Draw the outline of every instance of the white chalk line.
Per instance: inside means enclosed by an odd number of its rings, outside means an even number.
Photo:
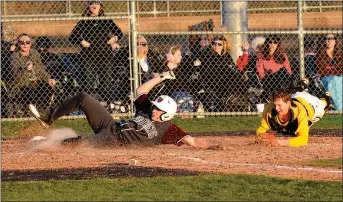
[[[176,156],[180,158],[191,160],[205,164],[217,165],[234,166],[248,166],[262,168],[268,169],[272,168],[288,170],[295,170],[310,171],[314,171],[328,173],[342,173],[342,170],[334,170],[322,169],[310,167],[296,167],[281,165],[260,164],[248,163],[231,163],[225,162],[207,161],[200,158],[193,157],[181,156],[176,154],[170,153],[167,154],[169,155]]]

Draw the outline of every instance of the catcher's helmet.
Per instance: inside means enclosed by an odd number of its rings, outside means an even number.
[[[163,121],[167,121],[172,119],[176,113],[177,109],[177,105],[175,101],[170,97],[166,95],[161,95],[154,101],[152,101],[152,104],[162,111],[166,112],[162,114],[160,118]]]

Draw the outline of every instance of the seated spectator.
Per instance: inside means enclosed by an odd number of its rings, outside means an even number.
[[[16,103],[22,105],[32,104],[36,104],[37,106],[46,107],[49,105],[52,92],[52,88],[55,86],[56,82],[49,74],[46,70],[40,55],[37,50],[31,48],[32,42],[31,37],[27,34],[20,34],[18,40],[19,50],[13,53],[12,62],[11,61],[14,80],[11,89],[11,95],[16,99]]]
[[[319,40],[320,43],[317,55],[316,65],[316,69],[320,76],[322,77],[330,75],[334,75],[338,76],[342,75],[343,71],[343,56],[342,49],[337,45],[336,44],[336,39],[335,35],[331,34],[329,34],[324,37],[325,43],[323,40]]]
[[[141,82],[144,83],[152,78],[152,72],[162,72],[163,70],[163,56],[149,48],[149,45],[145,37],[141,36],[138,36],[137,41],[137,55],[139,67],[139,71],[141,72]]]
[[[161,69],[156,73],[167,71],[173,71],[174,74],[177,79],[171,80],[169,80],[161,85],[156,87],[152,92],[151,94],[152,98],[155,98],[158,94],[162,94],[171,96],[173,92],[178,91],[184,91],[186,86],[182,85],[184,80],[185,80],[185,72],[182,66],[176,69],[176,67],[178,67],[182,61],[181,48],[180,46],[173,46],[166,55],[164,64]]]
[[[131,93],[130,72],[130,51],[128,46],[122,46],[124,47],[117,48],[113,50],[113,55],[114,59],[113,66],[112,78],[114,78],[112,81],[112,90],[111,88],[112,99],[116,101],[123,101],[127,99]],[[137,36],[137,62],[139,69],[140,78],[140,82],[144,83],[145,82],[152,78],[153,74],[151,73],[159,73],[163,71],[164,65],[164,59],[162,55],[152,49],[145,37],[141,36]]]
[[[308,91],[310,94],[318,96],[323,94],[325,92],[320,83],[320,78],[318,75],[316,68],[316,43],[314,39],[310,36],[304,39],[304,52],[305,72],[305,76],[309,81],[308,87]]]
[[[316,69],[321,78],[321,80],[326,91],[330,91],[332,93],[332,97],[334,108],[338,110],[342,110],[342,94],[343,60],[343,55],[342,48],[338,45],[336,36],[333,34],[329,34],[325,36],[325,42],[322,40],[318,41],[320,42],[316,61]]]
[[[265,43],[266,38],[261,36],[258,36],[253,39],[251,43],[251,47],[249,50],[249,46],[250,47],[248,42],[244,42],[242,47],[243,55],[238,58],[236,62],[239,71],[245,72],[246,77],[247,75],[248,81],[248,87],[261,88],[259,80],[257,76],[257,70],[256,66],[257,58],[261,56],[261,52],[263,47],[264,41]]]
[[[2,24],[1,27],[1,37],[2,35],[1,42],[1,92],[1,118],[8,117],[7,109],[7,105],[10,103],[9,94],[9,87],[13,80],[11,64],[11,59],[12,55],[16,48],[16,41],[15,39],[14,41],[12,37],[6,37],[5,35],[7,34],[4,26]],[[6,29],[11,29],[8,27],[6,27]]]
[[[290,87],[290,78],[292,71],[289,60],[286,53],[283,51],[282,44],[279,37],[275,35],[267,37],[262,49],[261,54],[258,58],[256,63],[257,67],[257,72],[259,76],[262,81],[265,94],[262,99],[268,99],[271,92],[277,89],[284,87]]]
[[[180,65],[180,69],[183,69],[187,75],[187,80],[184,84],[188,87],[187,91],[193,95],[197,94],[200,91],[204,88],[202,84],[201,73],[201,71],[205,62],[206,58],[205,56],[208,55],[211,50],[210,47],[210,43],[209,36],[207,35],[191,35],[188,42],[190,51],[183,57],[182,62]]]
[[[238,71],[232,58],[229,52],[229,44],[224,36],[218,36],[213,39],[211,43],[211,50],[205,57],[206,60],[200,75],[203,75],[204,91],[207,93],[200,98],[203,103],[206,111],[212,111],[224,110],[222,106],[218,106],[220,105],[220,101],[239,91],[243,92],[242,91],[242,87],[244,87],[242,74]],[[209,110],[209,108],[213,108],[213,106],[209,106],[209,103],[214,103],[212,102],[219,103],[215,110],[213,109]],[[217,99],[214,101],[210,101],[215,98]]]

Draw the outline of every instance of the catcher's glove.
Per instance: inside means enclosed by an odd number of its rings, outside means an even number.
[[[261,134],[257,134],[256,136],[255,143],[258,144],[265,146],[280,146],[276,138],[275,133],[263,133]]]

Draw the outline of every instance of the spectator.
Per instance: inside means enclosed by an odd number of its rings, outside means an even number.
[[[181,67],[176,69],[176,67],[180,65],[182,58],[181,51],[182,51],[180,46],[173,46],[166,55],[165,64],[164,62],[163,69],[158,70],[160,71],[158,72],[167,71],[174,71],[173,73],[175,74],[176,78],[179,78],[176,80],[171,80],[162,84],[154,89],[151,94],[152,98],[156,98],[157,94],[162,94],[171,96],[171,95],[174,91],[183,90],[182,82],[184,79],[184,71]]]
[[[342,95],[343,61],[343,55],[341,47],[338,46],[336,36],[332,34],[325,35],[325,42],[321,39],[320,42],[319,49],[317,54],[316,65],[317,73],[321,76],[321,80],[323,84],[325,90],[332,92],[332,97],[334,108],[338,110],[342,110],[343,106],[342,105]]]
[[[146,38],[142,36],[138,36],[137,41],[137,51],[138,63],[140,68],[139,69],[141,72],[141,82],[144,83],[152,78],[152,73],[155,72],[162,72],[163,70],[163,56],[149,48],[148,42],[147,42]]]
[[[13,39],[12,28],[7,26],[3,26],[3,23],[1,26],[1,37],[2,35],[1,42],[1,117],[8,117],[7,106],[10,102],[9,97],[9,87],[13,80],[11,64],[11,59],[12,55],[16,48],[16,40]]]
[[[56,81],[50,77],[49,73],[46,70],[43,63],[40,55],[37,50],[31,48],[32,42],[31,37],[27,34],[23,33],[18,38],[19,50],[13,53],[12,62],[12,67],[14,79],[13,84],[11,90],[13,96],[16,100],[16,103],[23,105],[29,104],[31,103],[41,107],[45,107],[49,105],[49,103],[52,93],[52,89],[55,85]]]
[[[249,46],[250,47],[248,42],[244,42],[242,47],[243,55],[238,58],[236,62],[239,71],[245,72],[248,78],[248,86],[260,88],[260,84],[259,80],[257,76],[257,71],[256,64],[258,57],[261,57],[261,52],[263,47],[264,41],[265,43],[266,38],[261,36],[258,36],[253,39],[251,43],[251,47],[249,50]],[[250,54],[249,52],[250,49]]]
[[[85,91],[94,95],[95,94],[98,99],[105,101],[110,98],[110,87],[112,67],[112,48],[115,47],[117,42],[122,38],[123,34],[121,30],[112,20],[92,19],[88,20],[83,20],[79,21],[73,30],[69,38],[72,43],[82,46],[81,53],[81,59],[86,79],[82,85]],[[82,16],[93,18],[104,16],[104,11],[102,3],[98,1],[90,1]]]
[[[113,86],[113,99],[122,101],[127,99],[130,94],[130,72],[129,47],[121,47],[114,52],[114,57]],[[152,73],[159,73],[163,71],[164,64],[163,63],[163,56],[157,52],[151,49],[148,42],[145,37],[141,36],[137,36],[137,61],[139,68],[139,72],[141,75],[140,81],[143,83],[152,78]]]
[[[204,86],[206,94],[199,99],[204,103],[205,110],[210,111],[215,110],[213,111],[219,110],[223,106],[219,106],[220,100],[224,99],[230,95],[234,93],[242,86],[242,76],[237,70],[234,62],[229,52],[229,44],[224,36],[214,37],[211,43],[211,51],[205,56],[206,61],[200,74],[203,75]],[[208,102],[209,103],[213,103],[213,102],[218,104],[215,109],[211,109],[215,106],[209,106]],[[213,101],[212,98],[218,98]]]
[[[256,63],[257,67],[257,71],[259,76],[262,80],[263,85],[265,92],[264,99],[268,99],[270,93],[277,89],[284,87],[290,87],[290,78],[292,71],[289,60],[285,52],[283,51],[282,44],[279,37],[275,35],[271,36],[267,37],[262,49],[261,54],[258,58]]]
[[[184,73],[187,80],[184,84],[188,87],[188,92],[194,95],[200,91],[204,88],[202,84],[201,77],[201,72],[206,59],[206,55],[208,55],[211,50],[210,47],[210,43],[209,36],[207,35],[191,35],[189,38],[189,50],[190,50],[183,58],[180,68],[184,70]]]
[[[331,34],[329,34],[325,36],[325,42],[322,40],[320,40],[319,48],[317,56],[316,65],[317,63],[317,71],[321,77],[332,75],[340,76],[343,72],[343,56],[342,49],[337,45],[336,44],[336,39],[335,35]]]
[[[316,66],[316,44],[315,39],[314,41],[312,37],[306,37],[304,40],[304,51],[305,59],[304,57],[305,67],[305,77],[309,80],[308,89],[309,93],[318,96],[324,93],[323,89],[321,87],[320,83],[320,79],[317,73]]]

